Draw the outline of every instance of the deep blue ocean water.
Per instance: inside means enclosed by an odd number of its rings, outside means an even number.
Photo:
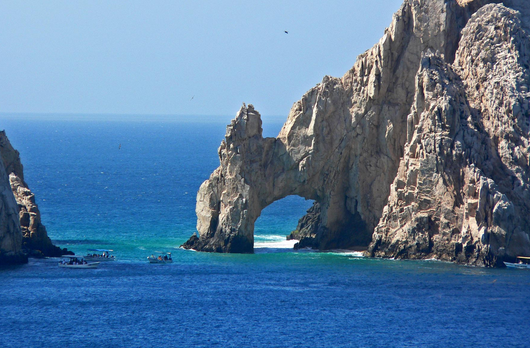
[[[0,269],[0,347],[530,347],[530,272],[504,269],[482,269],[432,261],[399,261],[361,258],[357,253],[293,251],[284,240],[311,203],[297,197],[289,197],[266,208],[255,227],[256,253],[251,255],[232,255],[199,253],[178,248],[195,230],[195,196],[199,186],[219,164],[217,149],[225,133],[224,122],[106,122],[14,120],[0,118],[0,125],[21,154],[26,181],[35,194],[49,235],[56,244],[83,255],[91,248],[112,248],[118,260],[103,264],[96,270],[77,270],[57,268],[57,259],[30,260],[30,264]],[[158,252],[172,252],[174,264],[153,265],[146,262],[146,256]],[[264,124],[265,136],[276,136],[281,123]]]

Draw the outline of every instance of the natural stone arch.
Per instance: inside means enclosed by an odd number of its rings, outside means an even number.
[[[324,249],[353,247],[357,237],[372,239],[367,253],[372,256],[403,258],[433,258],[483,265],[498,265],[503,258],[510,260],[517,255],[530,255],[528,211],[529,207],[528,160],[528,110],[528,31],[528,21],[521,22],[516,12],[501,5],[484,5],[492,0],[456,1],[439,0],[419,1],[406,0],[379,43],[359,57],[353,68],[340,79],[327,77],[295,103],[278,138],[262,138],[260,117],[252,106],[242,108],[227,129],[226,137],[219,150],[221,165],[201,187],[197,196],[198,236],[193,236],[184,246],[198,250],[226,252],[252,252],[254,223],[265,206],[288,195],[299,195],[317,202],[312,212],[306,216],[309,237],[300,241],[314,248]],[[528,15],[528,8],[522,0],[505,1]],[[504,64],[483,64],[483,57],[489,57]],[[453,61],[457,68],[455,77],[451,72]],[[473,13],[480,8],[479,13],[466,23]],[[506,52],[513,54],[513,59],[506,59]]]
[[[227,130],[226,138],[219,150],[221,165],[201,187],[197,196],[198,236],[193,236],[183,247],[207,251],[234,252],[252,252],[254,223],[261,209],[272,202],[288,195],[295,194],[318,202],[318,223],[310,225],[315,239],[305,242],[319,249],[351,246],[351,237],[362,235],[368,238],[379,221],[390,192],[390,186],[396,174],[406,141],[407,119],[415,95],[415,77],[422,54],[428,47],[446,53],[448,57],[453,55],[456,46],[446,44],[457,42],[460,30],[465,24],[455,18],[469,18],[472,8],[443,0],[433,0],[424,3],[406,1],[393,17],[393,21],[379,42],[371,49],[359,56],[354,66],[340,79],[326,76],[320,84],[310,90],[293,106],[286,122],[277,138],[262,138],[260,117],[253,107],[243,107]],[[431,13],[443,13],[433,17]]]
[[[365,201],[360,203],[360,196],[368,198],[373,196],[362,192],[371,189],[370,185],[357,185],[359,193],[351,186],[350,167],[364,160],[352,159],[352,138],[359,133],[351,131],[352,125],[350,113],[338,112],[330,106],[342,97],[343,90],[341,80],[328,78],[304,99],[295,105],[288,120],[277,138],[262,138],[261,116],[251,105],[242,107],[235,119],[227,128],[226,136],[219,149],[220,165],[198,191],[196,211],[198,219],[197,228],[201,237],[194,236],[183,246],[203,251],[252,253],[254,240],[254,224],[264,208],[276,201],[295,194],[318,203],[318,224],[310,225],[310,240],[306,239],[303,245],[323,249],[354,246],[361,238],[366,246],[371,239],[371,232],[378,220],[378,215],[367,219],[372,210],[366,209],[367,215],[361,215],[362,205],[371,205]],[[366,176],[376,180],[380,174],[387,175],[388,171],[380,170],[378,175]],[[379,204],[382,208],[385,201],[381,199]]]
[[[347,241],[354,235],[370,235],[380,218],[388,197],[391,184],[395,176],[406,139],[406,120],[414,98],[415,76],[422,52],[428,47],[444,49],[447,33],[458,32],[459,25],[441,18],[429,18],[429,25],[420,22],[427,17],[418,13],[438,13],[440,8],[446,6],[444,0],[435,0],[425,6],[407,1],[394,16],[392,23],[379,43],[359,57],[353,68],[340,79],[326,76],[320,84],[310,90],[293,106],[286,122],[277,138],[262,138],[260,117],[252,106],[242,108],[233,122],[227,128],[226,138],[219,149],[220,165],[198,191],[196,211],[198,218],[197,229],[200,236],[193,236],[183,247],[206,251],[233,252],[253,252],[253,225],[261,209],[272,202],[288,195],[295,194],[318,202],[318,224],[312,224],[314,239],[309,244],[320,249],[349,246]]]

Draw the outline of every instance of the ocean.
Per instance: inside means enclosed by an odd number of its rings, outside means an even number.
[[[26,118],[0,117],[0,125],[21,155],[26,181],[36,197],[48,234],[55,244],[82,255],[92,248],[112,249],[118,261],[103,263],[94,271],[58,268],[58,259],[31,259],[27,265],[0,268],[0,347],[402,347],[530,347],[530,272],[522,270],[476,268],[435,261],[400,261],[363,258],[360,253],[341,251],[320,252],[292,250],[292,242],[284,240],[313,202],[297,197],[288,197],[266,208],[256,223],[255,254],[243,255],[201,253],[178,248],[195,232],[195,197],[200,185],[219,164],[217,151],[230,118],[178,119],[154,120],[46,121]],[[173,264],[148,264],[147,255],[172,252]],[[282,123],[264,121],[264,136],[277,136]]]

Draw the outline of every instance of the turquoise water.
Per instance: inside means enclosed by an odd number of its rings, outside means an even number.
[[[224,123],[149,122],[75,122],[6,120],[1,123],[12,143],[21,153],[27,183],[36,195],[43,221],[54,243],[83,255],[91,248],[112,248],[118,261],[103,264],[96,270],[58,269],[56,259],[30,260],[30,264],[0,269],[0,347],[108,347],[187,347],[463,347],[476,346],[517,347],[528,346],[530,307],[530,271],[473,268],[432,261],[397,261],[360,258],[357,253],[293,251],[285,238],[311,203],[297,197],[289,197],[268,207],[256,223],[256,253],[252,255],[231,255],[199,253],[178,248],[195,230],[195,197],[198,187],[218,165],[217,149],[225,133]],[[145,258],[156,251],[173,253],[174,264],[150,265]],[[265,135],[275,136],[282,124],[266,125]]]
[[[83,253],[89,248],[112,248],[122,260],[144,260],[144,256],[160,249],[170,251],[180,246],[194,233],[196,224],[195,203],[196,193],[200,185],[219,164],[217,149],[225,133],[225,125],[221,123],[195,124],[186,123],[90,122],[12,122],[12,126],[6,121],[7,134],[13,144],[20,152],[24,167],[26,181],[36,195],[43,221],[51,238],[60,246]],[[256,242],[281,242],[296,226],[298,218],[302,216],[312,203],[297,197],[289,197],[268,208],[256,223]],[[272,125],[267,135],[276,136],[282,125],[278,123]]]

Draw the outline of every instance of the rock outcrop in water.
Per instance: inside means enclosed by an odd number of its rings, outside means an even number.
[[[15,216],[18,223],[9,223],[9,226],[4,225],[0,232],[6,242],[6,248],[3,243],[1,248],[3,252],[14,253],[18,255],[27,254],[38,257],[43,256],[60,256],[67,253],[72,253],[64,249],[54,246],[47,234],[46,228],[41,222],[40,212],[35,201],[35,196],[28,187],[24,180],[23,167],[20,160],[19,152],[14,149],[8,139],[4,130],[0,134],[0,153],[2,160],[1,166],[6,174],[7,187],[9,191],[5,191],[5,197],[9,196],[13,199],[4,197],[4,201],[9,201],[11,205],[4,204],[5,209],[3,214],[7,214],[11,220]],[[13,262],[18,264],[16,256]],[[25,260],[23,256],[21,260]]]
[[[489,1],[407,0],[395,15],[391,24],[378,44],[360,56],[352,69],[341,78],[326,77],[294,104],[278,138],[262,138],[260,114],[251,106],[242,108],[230,126],[219,150],[221,165],[201,187],[197,196],[198,236],[191,237],[184,247],[198,250],[226,252],[252,252],[254,223],[265,206],[289,195],[297,195],[316,201],[315,205],[301,221],[300,245],[321,249],[365,247],[370,256],[402,258],[432,258],[491,267],[519,255],[530,255],[530,218],[529,155],[530,4],[523,0]]]
[[[27,256],[22,250],[22,236],[18,211],[18,206],[10,186],[9,177],[6,171],[3,161],[0,161],[0,190],[1,194],[0,207],[0,264],[14,264],[27,262]],[[0,141],[0,148],[4,144]]]

